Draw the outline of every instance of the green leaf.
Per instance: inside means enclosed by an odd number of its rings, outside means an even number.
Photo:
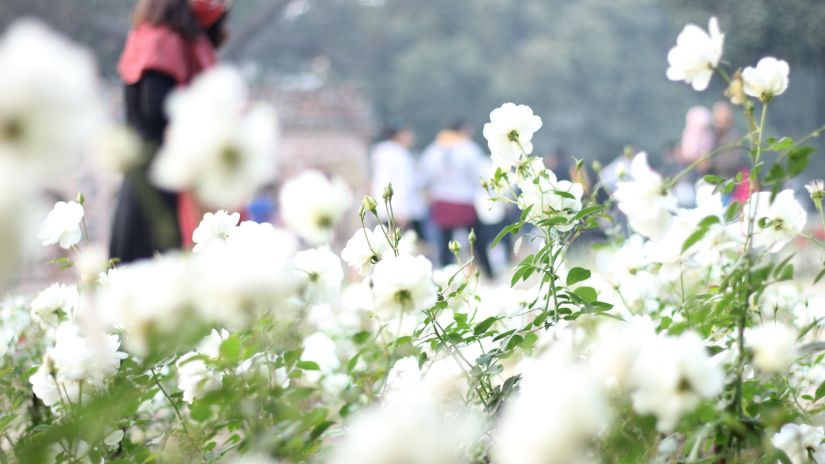
[[[817,401],[822,398],[825,394],[825,382],[822,382],[817,388],[814,395],[815,401]]]
[[[354,343],[358,344],[362,344],[366,342],[372,336],[371,332],[367,331],[362,331],[357,333],[352,336]]]
[[[703,179],[706,183],[713,185],[717,185],[723,181],[724,181],[724,178],[714,175],[705,175]]]
[[[494,337],[492,341],[495,342],[505,338],[511,335],[516,332],[515,328],[500,334],[495,337]]]
[[[219,349],[220,354],[223,359],[227,361],[232,362],[239,360],[241,354],[242,348],[241,343],[237,336],[233,335],[222,342]]]
[[[684,252],[692,246],[701,240],[707,233],[709,229],[706,227],[701,227],[696,230],[683,242],[682,247],[682,252]]]
[[[523,226],[523,222],[519,222],[517,223],[511,224],[502,229],[499,233],[495,238],[489,247],[490,249],[495,248],[502,239],[507,235],[513,233],[513,234],[518,233],[522,226]]]
[[[714,215],[709,215],[702,219],[698,224],[699,227],[708,227],[711,225],[718,224],[720,221],[719,217]]]
[[[15,416],[7,415],[9,416],[3,416],[0,420],[0,431],[4,431],[7,427],[13,420]]]
[[[409,344],[410,344],[413,340],[411,336],[403,336],[394,340],[391,344],[395,346],[397,348],[404,345]]]
[[[792,253],[789,255],[780,262],[776,267],[774,272],[774,276],[777,277],[784,271],[784,267],[789,264],[790,260],[795,256],[795,253]]]
[[[361,353],[360,352],[355,355],[348,361],[346,369],[348,373],[352,373],[356,366],[361,355]]]
[[[497,320],[497,318],[491,316],[486,319],[475,326],[474,331],[474,335],[480,335],[486,332]]]
[[[603,211],[606,207],[603,205],[595,205],[583,209],[573,216],[573,222],[591,214],[597,213]]]
[[[580,297],[586,302],[590,303],[596,301],[598,297],[596,290],[591,287],[579,287],[574,290],[573,293]]]
[[[319,371],[320,369],[319,365],[316,362],[312,361],[308,361],[302,360],[297,363],[297,367],[300,369],[310,371]]]
[[[570,286],[583,281],[589,279],[591,275],[590,271],[586,269],[578,267],[573,267],[568,273],[566,281],[566,285]]]
[[[768,184],[780,182],[784,181],[786,174],[784,168],[778,163],[772,165],[764,179],[764,183]]]
[[[190,415],[193,420],[200,422],[204,421],[210,418],[212,414],[211,405],[207,402],[198,402],[190,408]]]
[[[742,208],[743,204],[734,200],[727,208],[725,212],[724,217],[726,222],[730,222],[737,218]]]
[[[792,138],[788,137],[784,137],[776,141],[769,141],[769,149],[778,152],[782,151],[787,150],[793,147],[795,142]]]
[[[314,440],[318,438],[328,429],[336,423],[333,421],[327,420],[322,422],[314,427],[310,434],[310,440]]]
[[[420,370],[427,361],[428,359],[428,355],[427,353],[422,351],[419,355],[418,358],[418,366]]]
[[[724,194],[728,194],[732,192],[735,187],[735,182],[731,179],[732,180],[728,180],[723,183],[718,187],[720,192]]]
[[[511,350],[523,342],[524,339],[521,335],[515,334],[509,340],[506,346],[506,350]]]
[[[790,177],[794,177],[804,172],[807,166],[809,157],[816,150],[812,147],[807,146],[803,147],[799,147],[792,150],[787,154],[788,159],[787,166],[787,170]]]
[[[825,278],[825,268],[823,268],[816,276],[814,280],[814,284],[818,283],[824,276]]]

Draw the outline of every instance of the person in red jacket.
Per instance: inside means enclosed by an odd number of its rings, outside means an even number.
[[[166,99],[174,89],[188,84],[197,75],[215,63],[215,50],[226,38],[225,26],[227,11],[225,2],[217,0],[140,0],[135,9],[132,29],[129,34],[117,68],[123,82],[127,125],[141,137],[150,154],[143,164],[126,174],[118,198],[113,221],[109,250],[110,257],[125,262],[150,257],[157,252],[181,247],[186,232],[182,232],[182,226],[192,229],[191,224],[181,224],[178,193],[158,189],[148,180],[148,167],[158,147],[162,144],[167,121],[164,109]]]

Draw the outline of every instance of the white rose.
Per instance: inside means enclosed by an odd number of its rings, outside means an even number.
[[[311,170],[303,173],[285,183],[280,193],[281,216],[287,226],[299,236],[311,244],[318,245],[331,242],[334,229],[340,219],[350,206],[352,198],[350,190],[342,179],[336,177],[331,180],[320,172]]]
[[[760,60],[755,67],[746,67],[741,74],[744,82],[744,92],[748,95],[759,99],[766,102],[774,97],[783,94],[788,86],[789,65],[786,61],[777,59],[772,57],[765,57]]]
[[[80,242],[82,237],[81,224],[84,214],[84,210],[83,206],[73,201],[65,202],[61,201],[56,203],[42,224],[38,236],[39,240],[46,246],[57,244],[64,249],[68,249]]]
[[[794,329],[779,323],[766,323],[757,327],[747,329],[745,335],[746,345],[754,352],[754,364],[760,369],[766,372],[777,373],[787,371],[796,356],[797,334]]]
[[[724,35],[720,32],[717,19],[713,16],[709,22],[709,31],[707,32],[693,24],[686,25],[677,38],[677,44],[669,52],[667,57],[669,65],[667,72],[668,79],[676,81],[682,80],[689,84],[697,91],[705,90],[721,58],[724,40]]]
[[[240,214],[236,212],[231,214],[224,210],[220,210],[214,213],[209,212],[205,213],[197,228],[193,232],[192,238],[194,243],[193,252],[198,253],[205,249],[213,243],[218,242],[225,242],[233,229],[238,225],[240,218]]]
[[[804,228],[807,221],[807,214],[805,210],[795,198],[793,190],[783,190],[771,201],[771,192],[754,192],[743,207],[743,218],[739,225],[743,235],[747,234],[750,220],[754,221],[751,231],[753,235],[753,247],[761,249],[765,249],[770,253],[779,252],[787,243],[798,235]],[[765,227],[760,226],[761,221]]]
[[[490,113],[490,122],[485,124],[483,128],[483,134],[486,139],[495,164],[500,167],[508,169],[517,163],[523,155],[529,155],[533,152],[532,138],[535,132],[541,128],[542,124],[541,118],[535,115],[530,107],[525,105],[517,105],[513,103],[506,103]]]
[[[402,256],[385,258],[376,265],[373,274],[373,290],[375,298],[376,310],[392,318],[400,312],[415,312],[423,310],[435,303],[437,294],[435,285],[432,280],[432,265],[428,259],[422,256],[400,255]]]

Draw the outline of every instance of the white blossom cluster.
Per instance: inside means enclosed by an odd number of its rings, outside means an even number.
[[[512,204],[524,213],[515,253],[527,256],[502,283],[481,280],[467,260],[436,270],[411,235],[394,228],[394,220],[370,222],[376,203],[365,198],[361,224],[338,254],[334,238],[352,204],[352,194],[343,179],[310,170],[286,179],[280,194],[282,227],[242,220],[236,208],[277,175],[277,122],[271,109],[249,104],[246,86],[237,71],[223,66],[205,74],[171,100],[169,137],[151,171],[161,186],[189,190],[210,209],[193,234],[194,247],[123,265],[108,264],[102,251],[86,244],[83,200],[56,203],[37,232],[4,222],[30,190],[2,168],[15,165],[39,177],[54,154],[78,152],[90,137],[97,110],[82,99],[94,100],[94,68],[87,55],[35,23],[21,22],[0,40],[0,91],[0,238],[34,236],[45,246],[58,245],[75,271],[76,283],[52,283],[31,299],[8,299],[0,303],[0,367],[7,372],[31,368],[23,381],[26,406],[33,395],[48,408],[48,420],[59,424],[119,382],[138,392],[130,401],[134,411],[81,438],[50,442],[49,458],[74,462],[109,452],[100,462],[137,448],[145,457],[184,456],[239,463],[289,462],[451,464],[474,462],[537,464],[604,462],[618,435],[638,438],[647,456],[683,462],[714,459],[751,424],[758,424],[748,439],[761,445],[744,453],[766,453],[798,463],[824,461],[822,337],[825,333],[825,299],[793,278],[788,246],[805,232],[807,213],[789,188],[757,188],[737,207],[726,206],[719,182],[699,181],[693,208],[680,208],[670,190],[673,183],[652,169],[644,151],[627,160],[629,168],[617,181],[611,200],[627,220],[627,235],[594,252],[592,271],[577,267],[565,254],[598,207],[581,182],[561,180],[533,154],[532,139],[543,123],[528,106],[507,103],[494,110],[483,130],[496,169],[485,183],[493,201]],[[714,17],[707,30],[688,24],[669,53],[667,77],[703,91],[722,64],[723,35]],[[767,105],[788,88],[788,64],[769,56],[732,79],[755,104]],[[124,156],[108,161],[120,171],[137,162],[128,135],[112,133],[107,143]],[[45,77],[60,64],[65,87],[45,88]],[[10,418],[14,433],[2,433],[10,443],[30,425]],[[51,63],[23,63],[26,52],[57,58]],[[820,209],[823,187],[815,180],[807,188]]]

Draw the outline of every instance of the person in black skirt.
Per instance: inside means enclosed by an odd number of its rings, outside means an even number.
[[[118,198],[112,228],[109,250],[109,257],[125,263],[152,256],[157,252],[179,248],[182,242],[178,214],[178,193],[158,189],[149,182],[148,168],[156,151],[162,143],[167,122],[164,106],[167,98],[174,89],[186,85],[197,75],[215,63],[215,50],[226,37],[224,30],[227,12],[223,2],[215,0],[140,0],[136,7],[131,30],[118,65],[118,72],[124,83],[127,125],[140,136],[149,154],[145,162],[126,173]]]

